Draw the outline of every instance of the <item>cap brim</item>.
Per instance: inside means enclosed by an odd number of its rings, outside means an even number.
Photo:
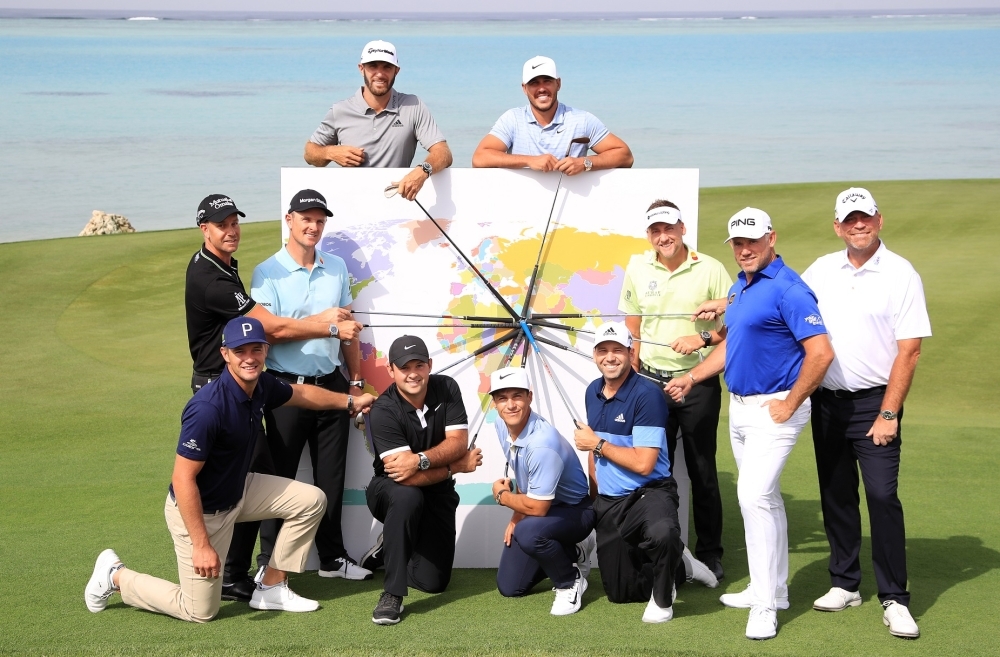
[[[423,362],[429,362],[429,357],[421,354],[407,354],[396,359],[391,363],[397,367],[400,367],[414,360],[417,360]]]
[[[262,344],[271,345],[267,340],[251,339],[246,340],[238,340],[232,343],[221,345],[227,348],[232,349],[249,344],[257,343]]]
[[[327,217],[332,217],[333,213],[327,207],[319,205],[307,205],[309,206],[294,209],[290,209],[289,212],[302,212],[311,209],[322,209]]]
[[[213,223],[220,223],[233,214],[235,214],[245,218],[246,214],[235,208],[231,210],[226,209],[218,211],[214,214],[202,219],[200,223],[212,222]]]

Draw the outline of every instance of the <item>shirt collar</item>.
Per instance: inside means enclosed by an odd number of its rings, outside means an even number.
[[[630,394],[638,378],[638,374],[629,366],[628,374],[626,380],[611,399],[606,398],[603,392],[604,387],[603,385],[598,389],[597,394],[598,398],[605,402],[617,400],[622,401],[627,401]]]
[[[766,267],[762,270],[754,274],[754,280],[757,280],[762,277],[773,279],[785,265],[780,255],[776,254],[774,260]],[[746,272],[740,271],[737,277],[746,284]]]
[[[352,99],[358,110],[363,114],[376,114],[375,110],[369,106],[363,95],[364,86],[358,88],[358,90]],[[398,113],[398,93],[394,88],[390,92],[390,100],[386,108],[383,112],[394,113]]]
[[[657,260],[657,251],[654,249],[647,251],[647,263],[666,271],[671,274],[675,274],[690,268],[695,264],[701,261],[698,253],[685,244],[688,252],[687,258],[673,272],[669,272],[665,266]]]
[[[565,119],[565,105],[561,102],[559,102],[552,121],[541,129],[547,129],[551,126],[563,125]],[[527,118],[529,123],[540,125],[532,110],[530,103],[525,106],[525,110],[527,114]]]
[[[851,269],[858,272],[868,270],[878,272],[882,271],[881,262],[887,251],[884,241],[881,241],[879,246],[875,253],[861,267],[855,268],[848,258],[846,247],[841,253],[842,257],[841,267]]]
[[[305,267],[296,262],[288,252],[286,247],[282,247],[275,256],[276,260],[289,272],[293,272],[301,269],[305,269]],[[322,256],[320,251],[316,248],[314,259],[314,267],[325,268],[325,257]]]
[[[218,257],[202,245],[200,251],[202,256],[206,258],[223,273],[228,276],[232,277],[234,272],[238,272],[238,261],[232,257],[228,266]]]
[[[532,410],[529,414],[529,418],[521,435],[515,441],[510,435],[508,430],[507,440],[511,447],[523,448],[527,447],[530,442],[532,437],[536,430],[540,425],[541,418]]]
[[[233,398],[239,403],[246,404],[258,398],[262,394],[259,379],[257,384],[254,389],[253,396],[249,398],[243,389],[239,385],[233,377],[227,367],[224,367],[218,381]]]

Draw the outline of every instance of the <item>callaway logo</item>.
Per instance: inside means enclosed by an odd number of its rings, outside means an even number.
[[[864,193],[854,192],[844,197],[841,201],[844,204],[857,200],[863,200],[867,201],[868,198]]]
[[[367,50],[367,54],[377,53],[381,52],[389,55],[395,57],[395,53],[390,50],[381,48],[376,48],[372,47]]]
[[[201,451],[194,439],[190,439],[182,444],[183,446],[189,449],[196,451]]]
[[[615,418],[615,422],[625,423],[626,421],[623,414],[621,413]]]
[[[219,199],[215,199],[209,202],[209,204],[213,209],[217,210],[223,207],[234,206],[234,202],[228,197],[224,197]]]
[[[400,120],[398,117],[391,125],[391,127],[404,127],[404,125]]]
[[[514,374],[512,371],[511,373],[503,374],[504,375],[499,375],[499,379],[501,379],[501,380],[513,375]]]
[[[810,324],[815,326],[819,326],[824,325],[822,318],[818,315],[812,314],[804,318],[804,321]]]

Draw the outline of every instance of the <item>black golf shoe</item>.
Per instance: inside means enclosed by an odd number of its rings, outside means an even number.
[[[228,583],[224,582],[222,586],[222,600],[228,600],[249,603],[256,588],[256,584],[252,578],[245,576],[236,582]]]
[[[403,610],[402,597],[391,594],[387,592],[383,592],[376,607],[373,612],[372,620],[375,624],[384,625],[391,625],[400,622],[400,615]]]

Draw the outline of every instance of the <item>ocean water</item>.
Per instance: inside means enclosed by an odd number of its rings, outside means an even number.
[[[192,226],[200,198],[215,191],[232,195],[251,221],[278,219],[279,167],[302,166],[302,146],[332,103],[352,94],[361,82],[355,66],[363,43],[381,37],[397,44],[402,66],[396,88],[421,96],[431,109],[455,153],[455,166],[469,166],[473,149],[502,111],[525,102],[519,86],[521,63],[536,53],[555,58],[564,82],[560,100],[592,111],[633,148],[637,167],[698,167],[703,186],[839,180],[1000,177],[1000,15],[953,16],[782,18],[767,20],[622,20],[448,21],[81,20],[0,18],[0,242],[76,235],[95,209],[127,215],[139,231]]]

